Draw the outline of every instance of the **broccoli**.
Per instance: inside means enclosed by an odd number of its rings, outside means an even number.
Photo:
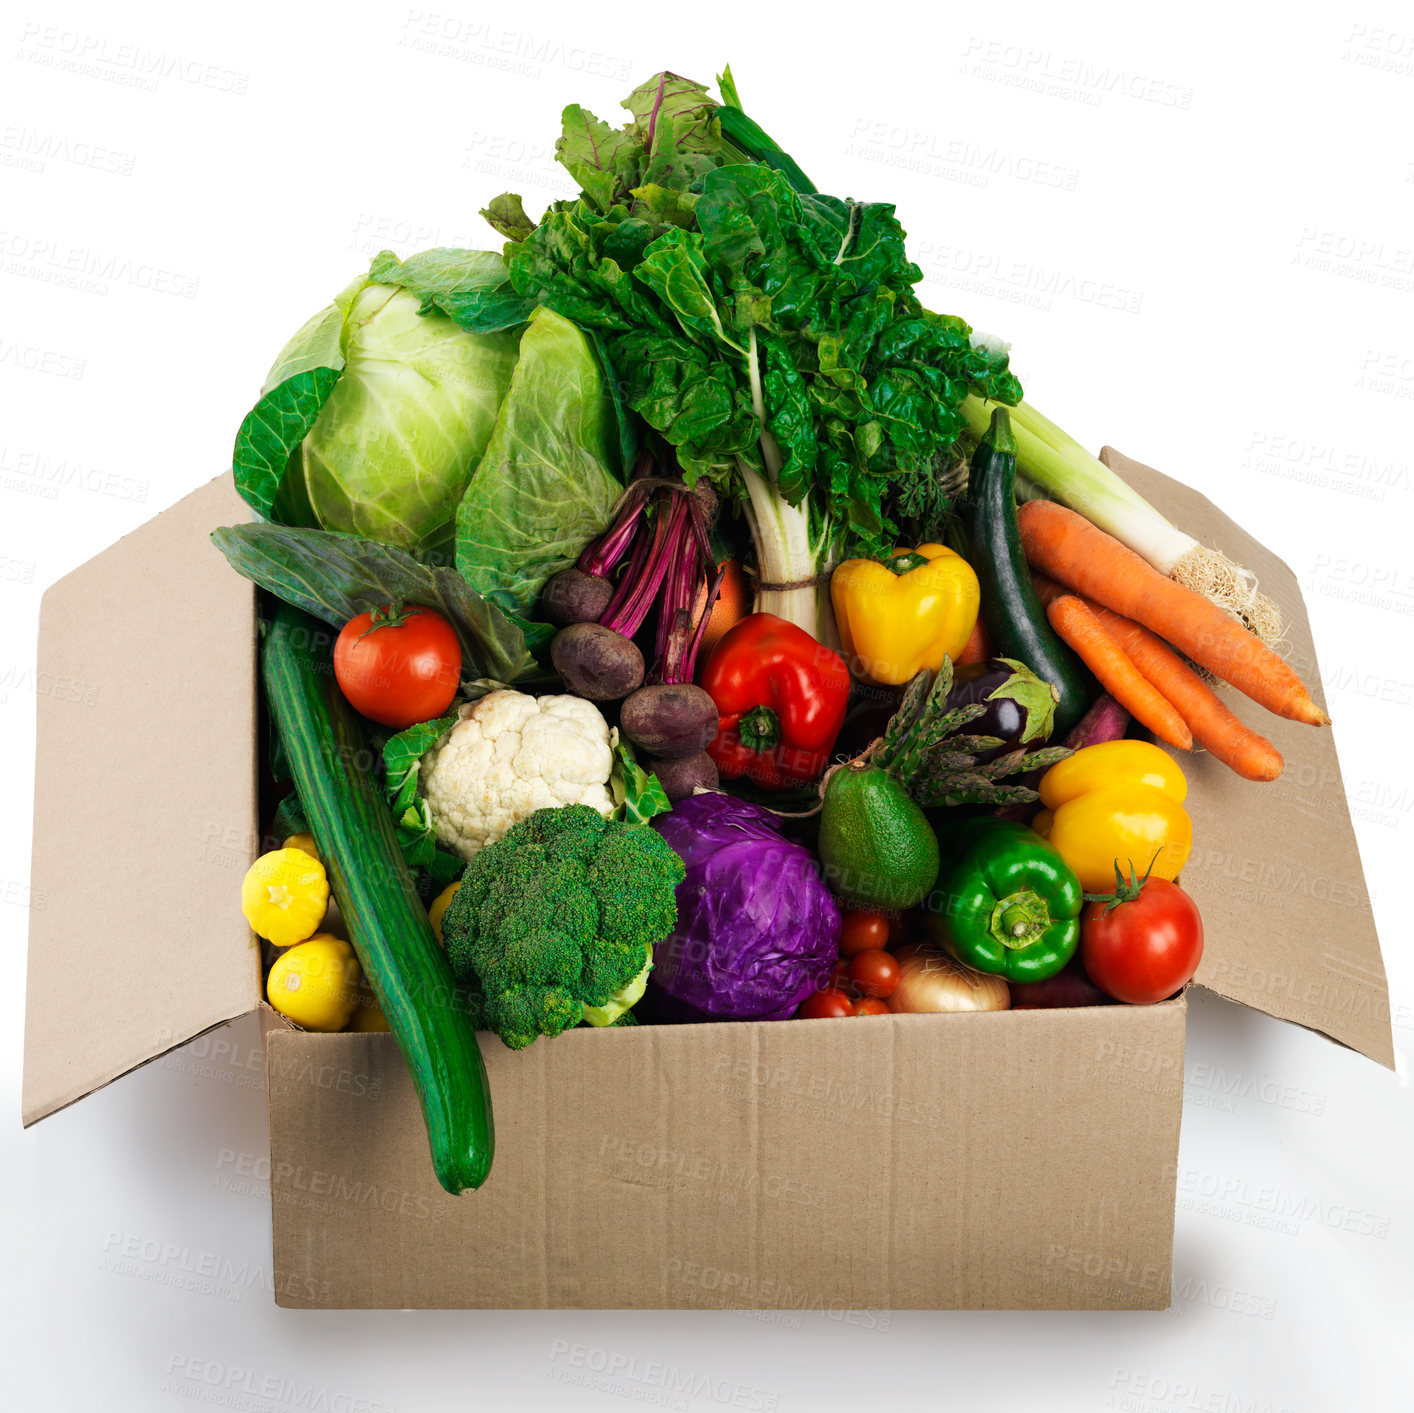
[[[596,1008],[595,1021],[608,1025],[643,993],[614,998],[647,978],[654,943],[670,934],[677,920],[675,890],[686,874],[682,861],[652,829],[607,819],[586,805],[540,809],[473,856],[441,921],[446,952],[456,979],[465,987],[475,1022],[496,1032],[509,1048],[522,1049],[541,1035],[555,1035],[587,1018],[586,1008]]]

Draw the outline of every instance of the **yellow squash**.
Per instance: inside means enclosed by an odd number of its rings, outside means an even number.
[[[836,568],[830,581],[831,598],[845,656],[858,671],[880,685],[901,685],[925,668],[937,670],[945,657],[958,658],[972,633],[979,613],[980,591],[977,576],[967,562],[944,545],[928,543],[913,550],[896,549],[887,562],[852,558]]]
[[[257,858],[243,879],[241,894],[242,910],[253,931],[277,947],[287,947],[307,939],[316,932],[325,916],[329,899],[329,887],[324,867],[316,857],[300,848],[288,847],[269,852]]]
[[[1153,878],[1176,879],[1192,851],[1192,824],[1183,804],[1188,786],[1182,772],[1167,753],[1147,742],[1121,740],[1084,748],[1050,769],[1039,783],[1044,809],[1034,818],[1032,828],[1049,840],[1074,871],[1086,893],[1107,893],[1114,889],[1116,863],[1127,877],[1132,869],[1141,877],[1150,867]]]
[[[362,974],[352,946],[346,941],[321,933],[289,948],[273,964],[267,982],[267,997],[272,1007],[305,1029],[322,1032],[340,1031],[348,1024],[359,1004],[359,990]]]

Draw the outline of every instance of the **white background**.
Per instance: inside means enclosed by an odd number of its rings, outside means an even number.
[[[1350,12],[1205,3],[1170,6],[684,6],[307,4],[109,5],[19,0],[0,23],[0,713],[7,784],[0,828],[4,1112],[0,1177],[8,1230],[0,1384],[16,1409],[185,1409],[193,1400],[166,1390],[190,1378],[219,1406],[224,1386],[284,1382],[275,1410],[621,1408],[634,1397],[573,1386],[577,1364],[628,1353],[719,1380],[690,1406],[1095,1410],[1387,1410],[1410,1406],[1411,1227],[1409,852],[1414,843],[1414,571],[1407,552],[1414,511],[1414,234],[1414,21],[1407,8],[1361,0]],[[746,106],[827,191],[896,202],[928,281],[926,302],[1009,338],[1030,399],[1090,446],[1110,443],[1201,488],[1286,558],[1306,587],[1348,789],[1390,972],[1400,1076],[1312,1035],[1199,995],[1189,1032],[1172,1312],[1161,1314],[896,1314],[885,1321],[686,1313],[287,1313],[271,1299],[258,1036],[246,1022],[21,1134],[18,1122],[37,609],[43,587],[228,465],[234,432],[283,340],[381,249],[496,242],[475,211],[500,190],[522,191],[529,210],[571,187],[550,160],[560,106],[578,100],[609,118],[632,85],[664,66],[707,80],[730,60]],[[233,1275],[203,1294],[170,1284],[218,1258]],[[145,888],[160,928],[163,891],[183,886],[155,858]],[[247,1193],[216,1186],[230,1152],[255,1170]],[[1300,1214],[1276,1230],[1259,1224],[1270,1203]],[[116,966],[94,918],[93,965]],[[628,1230],[606,1260],[634,1259]]]

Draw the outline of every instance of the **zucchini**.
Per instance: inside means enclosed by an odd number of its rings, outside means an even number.
[[[715,114],[719,121],[723,138],[750,159],[781,173],[797,193],[814,194],[818,190],[798,165],[756,122],[735,106],[725,105],[717,108]]]
[[[1020,660],[1059,692],[1051,738],[1061,741],[1081,719],[1100,689],[1086,668],[1052,628],[1033,585],[1021,543],[1015,500],[1016,444],[1006,409],[998,407],[971,460],[968,487],[972,564],[981,586],[981,613],[995,655]]]
[[[392,817],[371,772],[373,758],[362,725],[336,685],[329,654],[315,652],[313,645],[330,639],[327,627],[283,602],[276,607],[263,647],[263,678],[271,715],[351,942],[411,1074],[423,1110],[435,1175],[452,1195],[482,1185],[490,1170],[494,1147],[489,1085],[475,1032],[398,845]]]

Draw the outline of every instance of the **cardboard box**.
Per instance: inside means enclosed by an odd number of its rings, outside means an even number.
[[[311,1035],[289,1028],[261,1002],[260,953],[238,910],[238,881],[258,848],[256,635],[253,591],[208,543],[211,529],[249,517],[224,475],[51,587],[41,613],[33,880],[25,1050],[23,1119],[27,1126],[211,1028],[256,1009],[265,1011],[274,1261],[280,1304],[337,1307],[744,1307],[881,1312],[905,1308],[1166,1308],[1169,1300],[1186,1003],[1057,1011],[575,1031],[517,1054],[483,1036],[498,1127],[495,1169],[483,1190],[453,1200],[435,1183],[411,1083],[388,1034]],[[1331,734],[1243,709],[1287,756],[1287,773],[1274,785],[1247,784],[1207,757],[1184,758],[1197,843],[1184,879],[1205,917],[1206,951],[1196,984],[1268,1014],[1309,1027],[1393,1067],[1385,975]],[[1196,493],[1108,450],[1104,458],[1176,522],[1256,571],[1289,622],[1288,656],[1319,699],[1320,673],[1293,573]],[[108,966],[94,965],[93,921],[102,918]]]

